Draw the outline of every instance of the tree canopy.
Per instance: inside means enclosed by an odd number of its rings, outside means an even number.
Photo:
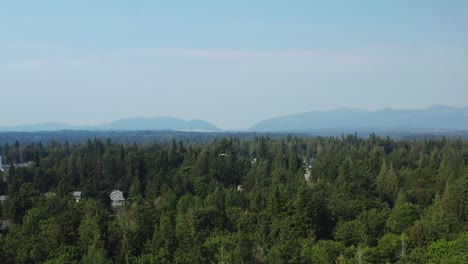
[[[353,135],[338,137],[270,137],[261,135],[246,139],[225,137],[216,138],[209,142],[191,142],[177,139],[139,143],[120,142],[96,138],[80,143],[58,142],[52,141],[46,144],[17,142],[0,146],[0,153],[10,168],[1,174],[0,194],[8,197],[0,207],[0,219],[13,221],[0,238],[0,263],[464,263],[468,262],[468,142],[461,139],[394,140],[373,135],[366,139]],[[122,207],[112,207],[109,196],[113,189],[122,191],[126,199]],[[72,191],[81,191],[84,195],[78,203],[72,195]],[[311,177],[303,177],[307,170]]]

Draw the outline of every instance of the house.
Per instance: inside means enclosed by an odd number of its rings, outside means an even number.
[[[4,219],[0,219],[0,237],[3,236],[6,232],[8,228],[11,224],[11,221],[9,220]]]
[[[118,206],[122,206],[125,200],[125,198],[123,196],[123,192],[119,190],[115,190],[111,192],[110,197],[112,203],[110,204],[114,207]]]
[[[15,168],[23,168],[31,166],[33,163],[34,162],[28,161],[30,162],[23,163],[19,163],[15,164]]]
[[[311,163],[307,163],[305,166],[305,172],[304,177],[307,182],[310,182],[311,178],[311,171],[312,165]]]
[[[73,197],[75,198],[76,202],[79,202],[83,197],[83,193],[80,191],[76,191],[74,192],[73,193]]]
[[[0,205],[4,204],[7,199],[7,195],[1,195],[0,198]]]

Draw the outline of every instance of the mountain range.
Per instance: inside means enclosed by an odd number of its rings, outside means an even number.
[[[264,120],[253,126],[248,130],[262,132],[270,131],[283,132],[306,132],[324,129],[356,129],[399,130],[468,130],[468,107],[462,107],[460,108],[436,105],[425,109],[410,110],[383,109],[375,111],[371,111],[356,109],[339,109],[328,111],[314,111],[277,117]]]
[[[351,132],[359,130],[372,131],[421,131],[425,132],[439,130],[468,130],[468,107],[453,107],[437,105],[425,109],[411,110],[383,109],[375,111],[342,108],[328,111],[313,111],[276,117],[260,121],[246,131],[267,132],[297,132],[332,131]],[[164,130],[218,132],[223,130],[203,120],[192,120],[188,121],[173,117],[155,117],[153,118],[135,118],[121,119],[110,123],[94,126],[77,126],[59,123],[44,123],[32,125],[6,126],[0,126],[0,131],[20,131],[24,132],[41,131],[76,130],[94,130],[101,131],[134,130]]]
[[[110,123],[94,126],[77,126],[60,123],[44,123],[31,125],[7,126],[0,126],[0,131],[20,131],[24,132],[43,131],[74,130],[96,130],[100,131],[129,130],[165,130],[188,131],[209,131],[216,132],[221,131],[221,129],[203,120],[194,120],[186,121],[182,119],[173,117],[156,117],[152,118],[135,118],[121,119]]]

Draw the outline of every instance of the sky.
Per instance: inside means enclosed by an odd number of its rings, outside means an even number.
[[[429,0],[393,1],[299,1],[252,0],[220,1],[154,1],[91,0],[69,1],[52,0],[30,1],[0,1],[0,126],[49,122],[60,122],[77,125],[96,125],[123,118],[138,117],[173,116],[188,120],[203,119],[223,129],[234,130],[246,129],[258,121],[280,115],[317,110],[327,110],[345,107],[374,110],[384,108],[410,109],[425,108],[435,104],[468,106],[468,1],[435,1]]]

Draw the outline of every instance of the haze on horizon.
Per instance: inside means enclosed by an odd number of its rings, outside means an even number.
[[[3,3],[0,12],[0,126],[49,122],[61,122],[77,125],[96,125],[123,118],[138,117],[172,116],[187,119],[203,119],[223,129],[244,129],[265,118],[294,113],[348,107],[374,110],[382,108],[415,109],[437,104],[466,107],[468,96],[468,1],[362,1],[357,2],[273,1],[186,1],[182,4],[171,1],[56,1],[48,0],[31,2],[22,0]]]

